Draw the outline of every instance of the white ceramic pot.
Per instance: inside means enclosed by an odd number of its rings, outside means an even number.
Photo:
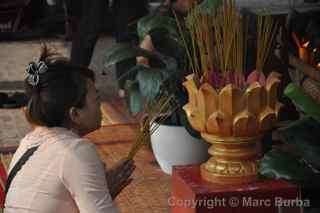
[[[151,142],[153,151],[156,159],[161,168],[165,173],[170,174],[172,173],[172,167],[176,165],[180,165],[199,164],[204,162],[208,160],[208,144],[203,140],[194,138],[188,133],[184,127],[178,126],[160,125],[158,129],[151,135]]]

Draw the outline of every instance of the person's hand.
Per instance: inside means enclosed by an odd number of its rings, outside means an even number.
[[[112,199],[115,199],[118,194],[128,185],[130,184],[132,180],[131,176],[135,168],[134,161],[132,160],[122,159],[124,160],[119,161],[115,166],[108,170],[107,171],[106,175],[108,187],[111,195]]]

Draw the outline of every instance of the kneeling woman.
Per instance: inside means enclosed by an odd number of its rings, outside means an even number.
[[[30,99],[28,106],[28,110],[31,120],[38,126],[23,138],[13,158],[10,166],[4,213],[40,212],[45,213],[112,213],[117,212],[112,199],[131,181],[130,177],[135,167],[132,161],[123,160],[110,170],[106,170],[95,149],[94,145],[89,143],[83,136],[99,128],[101,123],[100,100],[99,95],[94,85],[94,73],[89,69],[72,65],[69,61],[50,51],[44,46],[39,62],[35,63],[30,63],[27,69],[28,75],[25,82]]]

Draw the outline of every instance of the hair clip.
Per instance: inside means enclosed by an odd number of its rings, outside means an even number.
[[[45,73],[48,69],[47,65],[42,61],[39,61],[37,64],[34,62],[29,63],[27,70],[28,75],[27,79],[29,84],[33,85],[31,86],[35,86],[39,83],[40,79],[40,74],[41,74]]]

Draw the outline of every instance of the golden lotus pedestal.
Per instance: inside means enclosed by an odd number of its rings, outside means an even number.
[[[250,83],[245,89],[241,89],[230,83],[219,90],[206,83],[197,86],[192,75],[187,76],[187,80],[183,84],[186,88],[188,92],[189,102],[183,107],[191,125],[195,130],[199,131],[204,139],[212,145],[208,152],[212,156],[206,163],[201,166],[201,175],[206,181],[222,184],[236,184],[253,182],[257,179],[258,169],[258,152],[257,148],[261,137],[265,132],[271,128],[273,124],[277,119],[282,104],[278,102],[277,95],[278,86],[280,82],[278,73],[270,73],[265,83],[261,85],[259,82]]]
[[[259,140],[259,137],[226,137],[222,138],[210,134],[202,133],[202,137],[208,142],[212,145],[208,152],[212,157],[205,163],[201,165],[201,176],[206,180],[210,182],[222,184],[237,184],[248,183],[256,181],[258,172],[258,163],[257,144]]]

